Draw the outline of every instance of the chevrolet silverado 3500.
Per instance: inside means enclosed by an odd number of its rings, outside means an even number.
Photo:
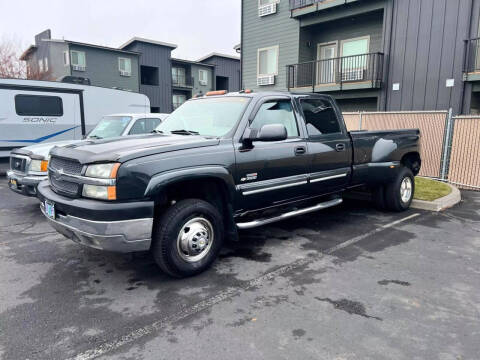
[[[275,92],[255,93],[243,91],[229,94],[217,92],[189,100],[158,126],[154,134],[114,139],[95,140],[52,149],[48,175],[50,180],[39,183],[38,192],[42,211],[56,230],[79,243],[93,248],[120,252],[151,251],[161,269],[174,277],[191,276],[208,268],[218,255],[225,237],[238,240],[238,229],[246,229],[341,204],[343,191],[359,187],[371,189],[377,206],[392,211],[406,210],[412,201],[414,190],[414,177],[420,170],[419,130],[369,131],[348,132],[339,109],[332,97],[316,94],[299,94]]]

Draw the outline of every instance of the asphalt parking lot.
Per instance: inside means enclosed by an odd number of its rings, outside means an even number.
[[[229,243],[213,268],[197,277],[181,280],[172,279],[162,274],[147,254],[126,255],[110,254],[83,248],[53,231],[40,214],[38,200],[21,197],[8,190],[5,179],[0,179],[0,358],[7,359],[319,359],[479,359],[480,348],[480,193],[464,192],[462,203],[441,214],[411,210],[402,214],[381,213],[365,202],[349,201],[338,207],[241,233],[241,243]]]

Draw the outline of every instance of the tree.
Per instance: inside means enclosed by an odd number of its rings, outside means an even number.
[[[44,71],[41,72],[36,64],[32,66],[27,66],[27,62],[20,59],[22,51],[22,46],[20,41],[17,41],[12,38],[8,38],[4,36],[0,40],[0,78],[12,78],[38,80],[53,80],[52,75],[50,70]]]

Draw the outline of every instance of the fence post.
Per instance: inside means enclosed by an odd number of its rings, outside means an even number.
[[[452,130],[452,123],[453,119],[452,115],[453,111],[452,108],[450,108],[447,115],[447,116],[446,132],[443,149],[444,147],[444,152],[442,158],[441,176],[441,180],[446,180],[447,172],[447,163],[449,152],[449,147]]]
[[[362,130],[362,120],[363,112],[361,111],[359,111],[359,129],[357,130]]]

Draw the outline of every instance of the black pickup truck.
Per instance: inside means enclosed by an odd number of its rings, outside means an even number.
[[[317,94],[297,94],[277,92],[257,93],[243,91],[229,94],[218,92],[190,100],[175,111],[156,129],[154,134],[104,140],[89,140],[60,148],[52,148],[48,179],[40,183],[38,191],[42,211],[57,231],[83,245],[108,251],[129,252],[150,250],[161,269],[170,275],[179,277],[197,274],[210,266],[218,254],[224,239],[238,240],[238,229],[247,229],[340,204],[343,192],[353,188],[371,189],[376,205],[392,212],[409,208],[414,192],[414,177],[420,170],[419,130],[377,131],[348,132],[336,103],[331,97]]]

